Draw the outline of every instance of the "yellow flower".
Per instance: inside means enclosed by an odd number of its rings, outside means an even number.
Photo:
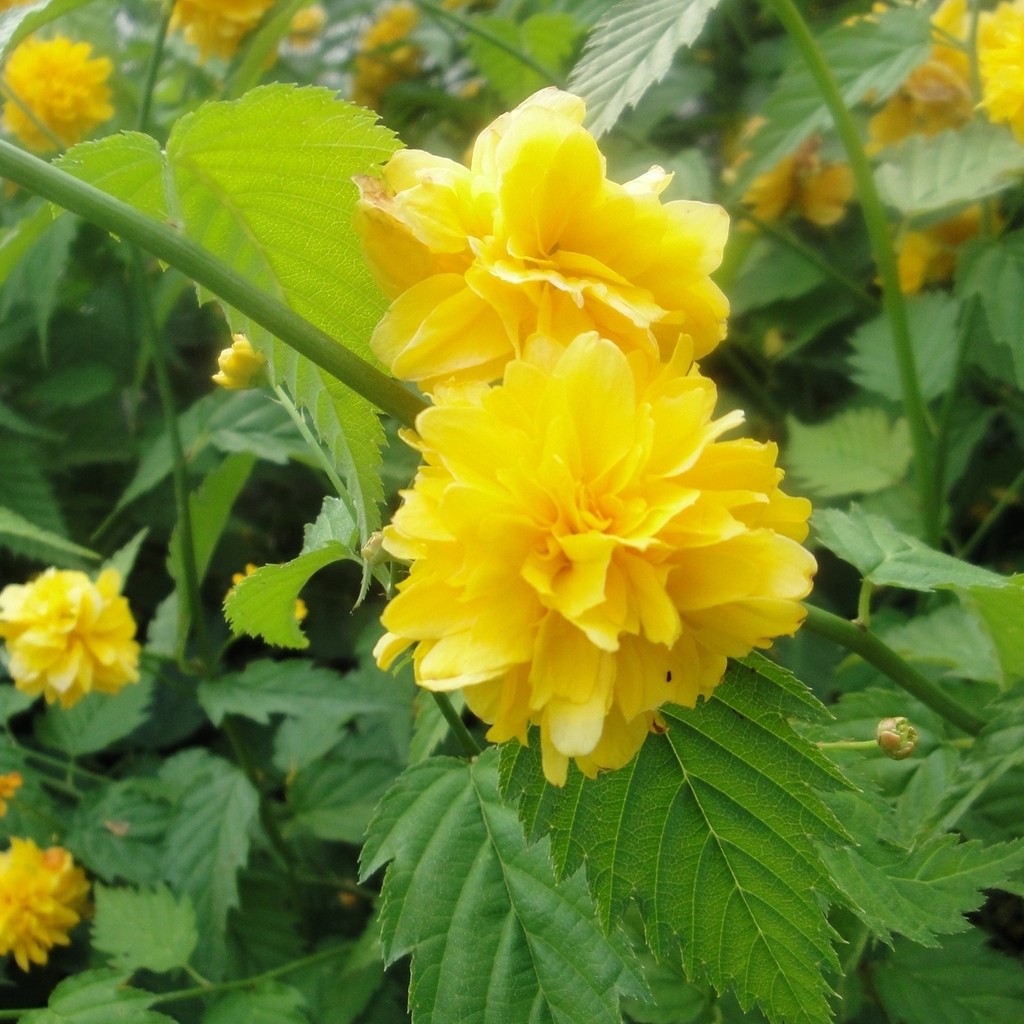
[[[19,772],[16,771],[0,775],[0,818],[6,815],[8,807],[7,801],[13,797],[23,784],[23,777]]]
[[[242,582],[243,579],[254,574],[258,568],[254,563],[247,563],[243,573],[236,573],[232,575],[232,585],[235,586]],[[296,621],[300,623],[305,620],[308,614],[308,609],[304,601],[300,598],[296,598],[294,610],[294,616]]]
[[[26,585],[9,585],[0,592],[0,637],[5,638],[10,657],[9,670],[17,688],[34,697],[42,693],[48,703],[59,701],[62,707],[71,707],[92,690],[115,695],[124,685],[138,681],[139,644],[134,641],[136,626],[126,599],[120,594],[121,578],[115,569],[104,569],[94,583],[84,572],[51,568]]]
[[[317,37],[321,34],[327,22],[327,13],[324,7],[318,3],[313,3],[297,11],[292,18],[289,26],[288,43],[294,50],[303,51],[311,49]]]
[[[844,163],[822,164],[818,154],[821,139],[814,135],[804,142],[796,152],[784,158],[774,168],[756,177],[743,197],[743,202],[753,207],[753,213],[763,221],[773,221],[792,209],[805,219],[821,226],[828,226],[840,220],[854,192],[854,180],[849,166]]]
[[[925,284],[946,282],[952,278],[956,267],[957,251],[961,245],[979,234],[981,222],[981,207],[976,205],[965,210],[957,216],[924,229],[906,232],[898,243],[898,269],[901,291],[905,294],[917,294]]]
[[[261,386],[265,381],[264,369],[266,364],[265,357],[255,352],[248,338],[243,334],[232,334],[232,346],[221,351],[218,358],[218,372],[211,377],[214,382],[227,390],[242,390]]]
[[[1018,141],[1024,142],[1024,8],[1020,4],[1002,3],[986,18],[985,31],[979,34],[979,69],[982,82],[983,105],[990,120],[996,123],[1008,123]]]
[[[974,104],[970,83],[970,62],[965,45],[969,35],[970,19],[965,0],[944,0],[931,19],[935,43],[928,61],[914,69],[903,83],[868,124],[868,151],[874,152],[914,134],[931,136],[945,130],[957,128],[971,120]]]
[[[28,972],[30,964],[45,965],[52,947],[69,945],[68,934],[80,920],[85,907],[89,884],[82,869],[77,867],[68,851],[58,846],[41,851],[31,839],[12,838],[10,850],[0,853],[0,955],[12,953],[19,967]]]
[[[197,46],[203,60],[212,55],[227,59],[235,53],[243,37],[256,27],[272,4],[274,0],[176,0],[171,23],[174,28],[181,27],[184,31],[185,38]]]
[[[467,384],[438,389],[436,404],[419,415],[411,441],[425,461],[385,535],[385,550],[413,565],[381,618],[387,630],[374,651],[383,669],[412,644],[417,683],[438,692],[464,687],[468,706],[491,726],[490,740],[526,739],[529,724],[539,725],[545,777],[563,785],[570,757],[589,775],[626,764],[659,722],[656,710],[667,701],[690,706],[720,683],[728,657],[741,656],[799,628],[805,613],[799,601],[809,592],[816,561],[799,543],[806,536],[809,502],[780,492],[775,445],[718,438],[743,420],[739,411],[713,420],[716,386],[690,366],[688,346],[682,344],[668,365],[657,367],[591,332],[565,346],[536,342],[530,361],[511,362],[501,385]]]
[[[583,128],[584,101],[554,89],[544,89],[485,129],[474,146],[470,168],[420,151],[400,150],[384,168],[383,181],[361,178],[357,219],[368,260],[384,292],[395,300],[373,334],[372,349],[397,377],[415,382],[428,391],[447,381],[496,380],[533,334],[566,339],[593,329],[629,350],[643,350],[656,357],[670,354],[680,334],[690,335],[697,358],[712,350],[724,336],[728,302],[708,275],[719,265],[728,229],[728,216],[720,206],[687,201],[661,202],[659,195],[671,178],[658,167],[621,186],[605,179],[605,162],[593,137]]]
[[[405,2],[399,2],[385,9],[361,36],[354,62],[353,101],[360,105],[372,108],[378,107],[385,92],[393,85],[416,74],[421,67],[422,51],[414,43],[404,42],[418,24],[419,15],[415,5]]]
[[[29,148],[40,153],[56,149],[54,137],[66,147],[79,141],[98,125],[113,116],[114,110],[110,103],[111,91],[106,84],[113,67],[106,57],[92,58],[92,45],[59,36],[49,40],[28,39],[18,45],[9,58],[3,72],[4,89],[21,101],[21,106],[13,99],[6,99],[3,109],[4,126]]]

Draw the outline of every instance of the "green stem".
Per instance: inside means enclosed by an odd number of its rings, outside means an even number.
[[[142,263],[142,253],[132,245],[129,260],[133,291],[139,307],[140,332],[154,370],[159,398],[172,457],[172,480],[184,586],[184,601],[203,665],[209,667],[211,663],[209,643],[200,591],[199,571],[196,556],[185,452],[179,428],[173,387],[164,350],[164,341],[157,328],[150,299],[149,286]],[[187,629],[183,628],[180,642],[183,649],[187,636]],[[179,610],[179,627],[183,627],[182,616]]]
[[[453,10],[449,10],[428,0],[414,0],[416,6],[422,8],[441,20],[447,20],[457,25],[469,34],[474,35],[501,50],[535,72],[545,81],[560,88],[564,88],[564,82],[550,70],[505,40],[479,25],[477,19],[466,17]]]
[[[43,121],[39,118],[33,109],[16,93],[4,82],[0,81],[0,95],[17,107],[33,125],[51,144],[53,150],[59,153],[64,151],[65,147],[63,140]]]
[[[286,393],[282,387],[274,385],[274,390],[279,402],[288,414],[308,446],[339,497],[348,505],[351,501],[349,494],[331,462],[326,455],[321,445],[313,435],[305,419]]]
[[[985,519],[964,545],[959,554],[961,558],[968,558],[988,534],[1007,507],[1015,501],[1024,486],[1024,470],[1021,470],[1009,485]]]
[[[144,82],[136,124],[138,131],[145,132],[149,118],[156,81],[164,50],[165,42],[174,5],[170,0],[164,0],[161,14],[161,18],[153,44]]]
[[[815,745],[819,750],[840,751],[865,751],[872,750],[879,751],[879,746],[877,740],[872,739],[870,740],[826,741],[819,741]]]
[[[876,636],[858,625],[812,605],[805,605],[808,613],[805,628],[836,643],[857,654],[881,671],[919,701],[965,732],[975,736],[986,726],[985,720],[947,694],[939,686],[912,667]]]
[[[247,316],[322,369],[332,375],[388,414],[410,427],[427,404],[403,385],[370,365],[282,303],[242,277],[235,269],[174,229],[123,202],[0,139],[0,175],[136,245],[174,267]]]
[[[454,708],[446,694],[442,692],[430,691],[432,696],[441,712],[455,735],[467,756],[471,758],[477,756],[481,753],[481,749],[470,733],[458,712]]]
[[[782,23],[815,80],[822,97],[832,116],[853,174],[883,292],[883,307],[890,324],[901,385],[904,409],[911,431],[924,539],[936,548],[941,542],[941,506],[937,489],[931,433],[926,405],[921,392],[909,330],[904,299],[900,289],[897,264],[884,207],[877,191],[872,172],[856,123],[845,103],[834,77],[806,23],[792,0],[766,0]]]

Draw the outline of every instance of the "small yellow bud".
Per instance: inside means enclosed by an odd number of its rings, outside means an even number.
[[[366,543],[361,549],[360,553],[363,559],[370,565],[376,565],[385,560],[387,556],[383,549],[383,531],[374,531],[369,537]]]
[[[904,717],[888,717],[879,722],[876,732],[876,738],[879,748],[890,758],[896,760],[902,760],[912,755],[916,748],[919,738],[918,730]]]
[[[265,357],[255,352],[247,337],[242,334],[233,334],[231,347],[222,350],[218,358],[219,371],[211,377],[215,383],[228,390],[242,390],[262,386],[265,382]]]

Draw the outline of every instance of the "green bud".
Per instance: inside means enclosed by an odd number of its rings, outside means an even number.
[[[919,738],[919,733],[906,717],[888,717],[879,722],[876,731],[876,739],[879,747],[890,759],[901,760],[911,756],[916,748]]]

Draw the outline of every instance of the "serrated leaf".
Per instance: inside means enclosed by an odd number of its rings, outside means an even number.
[[[158,998],[154,994],[129,987],[127,974],[121,971],[103,970],[84,971],[62,981],[53,991],[47,1009],[31,1011],[20,1018],[22,1024],[174,1024],[173,1018],[147,1008]]]
[[[966,933],[946,938],[940,950],[928,950],[907,941],[898,942],[891,956],[871,972],[871,979],[889,1019],[907,1024],[1017,1024],[1024,995],[1024,976],[1019,961],[987,948],[985,935],[977,928]]]
[[[305,1011],[305,998],[296,988],[274,981],[261,981],[248,990],[233,993],[215,1003],[202,1016],[203,1024],[274,1024],[308,1024],[309,1018]]]
[[[269,723],[271,715],[280,714],[296,717],[327,718],[338,725],[362,714],[385,713],[394,711],[394,702],[376,686],[367,686],[356,672],[346,676],[326,668],[319,668],[307,661],[295,660],[279,661],[263,660],[250,663],[243,672],[200,684],[199,701],[215,725],[219,725],[227,714],[238,714],[264,724]]]
[[[886,152],[884,160],[875,170],[875,178],[882,200],[906,216],[915,216],[959,205],[974,203],[1000,192],[1014,184],[1024,169],[1024,149],[1005,127],[973,120],[959,130],[942,132],[934,136],[913,135]]]
[[[398,148],[391,133],[374,123],[376,114],[341,101],[328,89],[272,85],[254,89],[237,101],[208,103],[175,123],[162,158],[153,160],[153,144],[136,135],[130,143],[104,140],[70,150],[63,167],[155,215],[157,205],[193,239],[233,265],[242,274],[364,358],[369,358],[368,337],[385,304],[362,257],[350,216],[358,194],[352,176],[372,172]],[[268,357],[271,380],[287,387],[297,403],[307,411],[347,482],[364,540],[379,524],[381,426],[370,404],[234,310],[226,310],[233,330],[246,333],[256,348]],[[129,171],[117,172],[117,159],[128,149]],[[156,184],[165,189],[162,198],[155,193]]]
[[[851,408],[838,413],[824,423],[812,425],[803,424],[792,417],[787,417],[788,444],[785,449],[785,461],[794,489],[823,498],[878,492],[901,482],[909,469],[913,453],[907,420],[901,418],[892,423],[884,410],[876,408]]]
[[[153,696],[153,679],[144,673],[138,682],[128,685],[116,695],[95,692],[88,694],[71,708],[63,708],[58,704],[51,705],[36,723],[36,734],[40,742],[76,757],[102,750],[127,736],[146,719]]]
[[[529,57],[548,70],[550,75],[545,76],[525,65],[518,57],[478,34],[471,34],[466,38],[470,57],[508,107],[514,106],[527,96],[550,83],[552,77],[557,79],[564,63],[571,54],[580,28],[573,16],[563,13],[538,13],[519,23],[508,18],[491,15],[476,16],[473,25],[502,40],[512,49]]]
[[[618,996],[645,994],[623,942],[605,938],[597,924],[582,874],[556,884],[544,842],[528,847],[513,809],[503,804],[498,793],[497,752],[492,747],[471,763],[437,757],[410,768],[387,794],[372,823],[360,865],[364,879],[390,861],[383,887],[380,915],[385,957],[390,962],[412,952],[412,978],[409,998],[414,1024],[469,1024],[491,1020],[520,1024],[542,1020],[563,1024],[619,1024]]]
[[[902,6],[877,12],[850,25],[840,24],[816,37],[822,56],[832,73],[848,107],[870,96],[879,103],[893,92],[914,68],[928,59],[931,51],[930,11],[926,8]],[[832,120],[811,73],[804,61],[797,59],[785,72],[759,113],[766,121],[745,147],[751,154],[740,168],[735,190],[740,195],[757,174],[771,167],[798,147],[808,136],[829,126]]]
[[[829,1021],[827,971],[838,967],[822,900],[833,891],[814,842],[839,841],[846,833],[815,791],[848,785],[840,773],[815,747],[792,730],[787,718],[828,716],[803,685],[762,657],[753,657],[733,667],[712,698],[693,710],[671,707],[661,710],[669,729],[664,735],[648,737],[638,756],[623,769],[587,780],[574,770],[562,791],[543,785],[538,749],[509,746],[501,767],[510,790],[523,791],[521,814],[533,836],[549,833],[558,874],[575,871],[584,862],[603,926],[610,929],[635,898],[644,914],[648,945],[658,958],[681,954],[689,979],[722,989],[733,985],[744,1010],[756,1002],[772,1020],[796,1024]]]
[[[1018,386],[1024,388],[1024,333],[1019,328],[1024,319],[1024,231],[1016,231],[998,238],[973,243],[965,247],[962,254],[958,259],[957,290],[963,297],[978,296],[993,338],[996,342],[1010,348]]]
[[[813,513],[812,524],[817,539],[841,558],[855,566],[864,578],[877,585],[890,585],[918,591],[974,587],[1002,587],[1008,584],[1007,578],[931,548],[916,538],[900,532],[882,517],[866,513],[854,505],[848,513],[835,509],[818,509]]]
[[[859,845],[820,851],[834,884],[840,889],[851,908],[877,937],[891,945],[895,933],[927,946],[939,946],[938,936],[963,931],[971,926],[964,915],[978,909],[985,897],[981,890],[1001,886],[1024,864],[1024,840],[987,846],[975,840],[962,842],[959,836],[949,834],[927,837],[908,847],[900,844],[886,805],[876,806],[863,794],[836,794],[831,803]]]
[[[197,955],[203,957],[204,973],[219,974],[224,964],[224,929],[228,911],[238,905],[237,873],[247,862],[252,830],[257,820],[259,799],[254,787],[239,769],[204,751],[192,750],[174,757],[163,766],[161,776],[182,788],[183,795],[170,826],[167,841],[166,879],[178,893],[189,895],[195,910],[200,938]]]
[[[362,1014],[385,981],[383,954],[375,921],[371,923],[350,948],[350,952],[339,969],[329,972],[317,969],[310,977],[310,983],[304,987],[308,993],[314,1020],[324,1020],[334,1024],[371,1024]],[[399,1021],[408,1020],[403,1007],[393,1020]]]
[[[186,965],[198,941],[195,914],[187,897],[180,901],[164,886],[148,891],[97,886],[95,892],[96,909],[92,929],[92,943],[95,948],[109,955],[115,969],[131,973],[142,968],[160,973],[174,970]]]
[[[960,311],[959,303],[950,295],[939,291],[906,299],[906,310],[919,387],[923,398],[929,400],[944,394],[951,384],[955,367],[957,348],[957,323]],[[890,321],[886,315],[881,315],[859,327],[849,340],[853,351],[849,361],[853,380],[861,387],[894,401],[902,401],[902,389]]]
[[[986,639],[994,649],[1002,673],[995,680],[1002,685],[1024,678],[1024,574],[1018,574],[1007,579],[1004,586],[995,587],[973,586],[960,595],[962,602],[983,625]]]
[[[50,533],[66,537],[68,532],[51,485],[42,469],[43,462],[39,447],[34,443],[0,437],[0,505]],[[46,556],[43,549],[36,547],[33,539],[25,537],[23,553],[44,561]]]
[[[41,528],[8,508],[0,508],[0,544],[19,554],[23,549],[17,540],[30,540],[33,546],[31,550],[39,554],[49,550],[53,559],[57,561],[63,556],[71,555],[77,558],[93,561],[98,560],[100,556],[92,550],[76,544],[62,536]]]
[[[596,137],[608,131],[627,107],[635,106],[647,89],[665,76],[678,49],[692,44],[698,37],[710,12],[717,6],[717,0],[621,0],[600,19],[587,41],[582,57],[570,76],[569,89],[587,100],[587,126]]]

